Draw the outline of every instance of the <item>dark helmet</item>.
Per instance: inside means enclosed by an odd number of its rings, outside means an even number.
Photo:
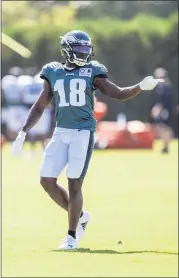
[[[62,37],[61,38],[61,51],[63,56],[71,63],[73,63],[79,66],[83,66],[89,64],[93,55],[93,47],[91,41],[91,39],[88,34],[82,31],[75,30],[70,32],[69,32]]]

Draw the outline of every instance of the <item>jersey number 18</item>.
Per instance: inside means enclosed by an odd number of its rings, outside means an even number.
[[[66,98],[64,86],[64,79],[62,80],[57,80],[54,86],[54,89],[56,92],[57,90],[60,97],[60,100],[59,107],[63,107],[71,105],[74,106],[81,106],[85,105],[85,99],[86,81],[83,79],[71,79],[70,82],[69,86],[70,91],[69,96],[69,104],[66,100]]]

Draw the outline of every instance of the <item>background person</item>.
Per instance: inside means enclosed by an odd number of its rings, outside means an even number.
[[[164,82],[159,83],[159,84],[154,90],[152,95],[152,103],[150,113],[150,121],[153,127],[154,132],[155,136],[162,139],[163,147],[161,151],[163,153],[168,153],[171,140],[173,136],[172,123],[174,115],[174,100],[173,87],[168,77],[168,75],[167,71],[163,68],[157,68],[154,72],[154,77],[156,78],[160,78],[164,79]]]

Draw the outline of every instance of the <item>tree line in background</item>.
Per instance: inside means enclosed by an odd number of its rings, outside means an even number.
[[[108,16],[114,17],[126,20],[133,18],[137,13],[141,13],[149,15],[151,15],[164,18],[169,16],[174,12],[178,10],[178,1],[92,1],[90,5],[80,5],[78,9],[77,14],[78,18],[97,18],[101,17]],[[90,4],[90,1],[88,1],[89,3]]]
[[[59,37],[72,29],[79,29],[88,32],[93,39],[95,54],[95,59],[105,64],[109,71],[109,78],[121,86],[131,85],[138,82],[147,75],[152,75],[155,68],[159,66],[166,68],[169,73],[169,77],[174,85],[176,97],[177,99],[178,77],[178,18],[177,5],[178,1],[107,1],[90,3],[88,0],[88,5],[75,6],[71,1],[44,1],[40,2],[34,1],[19,1],[17,2],[3,2],[2,9],[2,26],[3,32],[7,34],[24,45],[32,51],[32,55],[29,60],[23,58],[5,46],[2,47],[2,75],[6,74],[9,68],[13,66],[27,67],[34,66],[39,70],[46,63],[57,60],[61,61],[62,59],[59,48],[60,41]],[[147,120],[147,112],[149,107],[148,93],[142,94],[136,98],[126,102],[118,102],[105,98],[97,93],[100,99],[108,104],[109,112],[108,120],[114,120],[118,112],[123,112],[127,115],[129,120],[134,119]]]

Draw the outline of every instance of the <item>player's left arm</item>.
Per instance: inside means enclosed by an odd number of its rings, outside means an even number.
[[[133,86],[125,87],[120,87],[113,83],[106,77],[100,77],[96,76],[94,80],[94,86],[100,90],[103,94],[109,97],[121,100],[126,100],[134,97],[139,94],[142,90],[150,90],[154,89],[156,85],[160,82],[164,82],[163,81],[162,79],[155,79],[151,76],[149,76],[145,78],[139,83]]]

